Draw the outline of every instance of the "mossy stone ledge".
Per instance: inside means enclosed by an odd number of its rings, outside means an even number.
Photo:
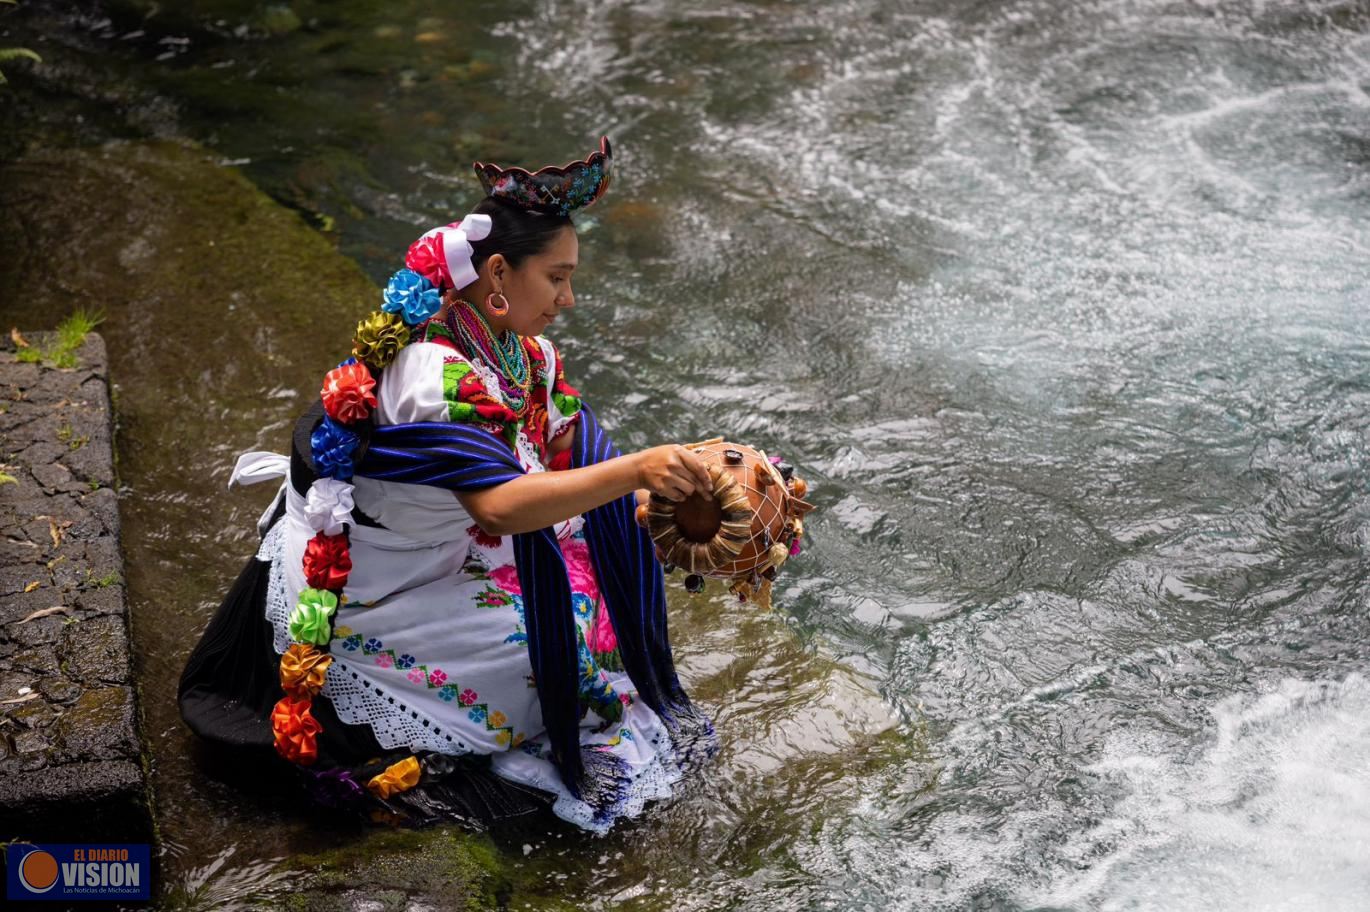
[[[76,353],[76,369],[21,361],[16,350],[0,351],[0,619],[0,835],[7,839],[151,841],[152,824],[132,665],[113,460],[106,350],[99,335],[89,335]],[[46,343],[46,335],[34,333],[27,338],[35,347]]]

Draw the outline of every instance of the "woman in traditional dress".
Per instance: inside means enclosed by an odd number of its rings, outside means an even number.
[[[620,456],[569,383],[559,349],[542,334],[575,301],[571,283],[580,258],[570,212],[598,199],[607,188],[613,159],[606,139],[598,152],[583,161],[533,172],[476,164],[488,196],[465,219],[421,236],[384,292],[382,309],[359,324],[351,357],[326,375],[319,403],[297,425],[292,456],[245,453],[232,476],[242,484],[289,475],[261,524],[263,541],[192,654],[180,687],[183,718],[201,736],[232,745],[269,746],[301,770],[322,801],[380,810],[418,821],[459,817],[485,822],[544,807],[588,830],[603,831],[650,800],[667,797],[691,760],[711,751],[712,728],[687,699],[674,672],[666,630],[660,568],[631,516],[637,499],[654,494],[676,502],[711,484],[696,454],[673,444]]]

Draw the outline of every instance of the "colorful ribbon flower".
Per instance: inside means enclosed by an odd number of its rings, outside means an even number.
[[[317,745],[316,736],[323,729],[310,713],[310,701],[288,697],[279,700],[273,709],[272,722],[276,750],[286,760],[303,765],[311,765],[317,758]]]
[[[441,308],[441,297],[434,283],[408,267],[396,272],[391,278],[383,294],[382,310],[388,313],[398,314],[407,324],[416,325],[432,316]]]
[[[337,535],[343,532],[345,524],[352,522],[352,512],[354,508],[353,485],[330,478],[321,478],[313,482],[308,491],[304,511],[310,528],[328,535]]]
[[[353,455],[360,444],[360,437],[326,415],[311,435],[311,452],[316,472],[320,475],[339,480],[347,480],[353,476]]]
[[[306,587],[299,595],[299,600],[288,621],[289,632],[293,640],[299,643],[323,646],[331,641],[331,629],[330,620],[338,605],[337,597],[331,592]]]
[[[380,798],[385,799],[396,793],[406,791],[418,784],[421,776],[421,768],[417,759],[411,756],[390,766],[383,772],[372,778],[367,784],[367,789]]]
[[[406,257],[405,264],[408,269],[418,274],[439,289],[451,285],[450,280],[446,280],[446,266],[440,240],[436,235],[426,234],[417,240],[409,247]]]
[[[307,544],[303,559],[303,568],[307,585],[315,589],[340,590],[345,587],[352,567],[347,536],[340,535],[326,535],[321,532],[313,537]]]
[[[316,800],[327,807],[343,807],[364,797],[364,791],[347,770],[339,767],[323,771],[308,770],[314,778],[312,791]]]
[[[402,347],[408,343],[410,334],[408,327],[400,317],[394,314],[382,312],[375,312],[359,322],[354,340],[353,355],[374,368],[383,369],[391,363]]]
[[[325,681],[326,672],[333,659],[329,654],[321,652],[312,645],[297,643],[290,646],[280,660],[280,677],[281,685],[286,694],[296,699],[307,700],[319,693]]]
[[[376,382],[368,368],[353,358],[349,358],[325,375],[321,396],[326,413],[335,420],[349,424],[366,419],[377,404],[374,392]]]

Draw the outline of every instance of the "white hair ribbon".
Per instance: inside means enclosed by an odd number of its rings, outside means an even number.
[[[423,234],[424,238],[439,236],[448,273],[456,289],[460,289],[475,282],[479,277],[472,264],[473,249],[469,241],[480,241],[490,234],[493,222],[487,214],[469,214],[459,223],[433,229]]]

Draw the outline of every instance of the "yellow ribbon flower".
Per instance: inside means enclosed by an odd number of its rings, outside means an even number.
[[[283,691],[297,699],[308,699],[319,693],[324,683],[327,669],[333,660],[331,656],[318,650],[314,646],[296,643],[291,645],[280,660],[280,678]]]
[[[392,795],[412,788],[418,784],[421,776],[421,768],[416,758],[411,756],[389,766],[385,771],[372,778],[367,784],[367,789],[380,798],[385,799]]]
[[[400,349],[409,342],[410,330],[401,317],[396,314],[376,311],[359,322],[354,340],[353,355],[374,368],[383,369],[392,362]]]

